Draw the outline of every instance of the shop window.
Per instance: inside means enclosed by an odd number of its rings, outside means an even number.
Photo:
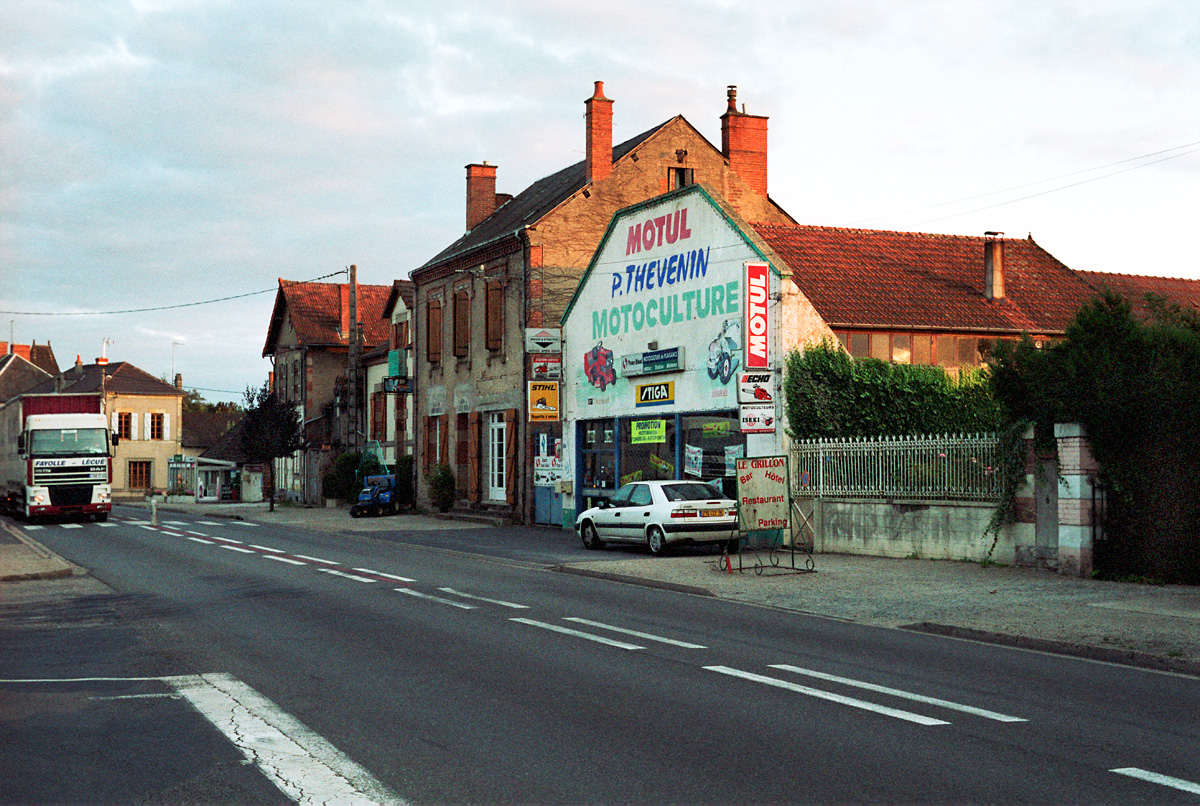
[[[681,477],[706,481],[723,490],[727,496],[733,497],[736,492],[736,459],[745,456],[745,436],[739,431],[739,418],[735,412],[685,416],[682,419],[684,465]]]
[[[911,337],[909,334],[896,334],[892,336],[892,362],[899,364],[908,364],[912,363]]]
[[[643,480],[674,479],[678,477],[675,462],[675,417],[624,419],[620,424],[620,484]]]
[[[587,497],[590,492],[601,490],[612,491],[615,487],[615,444],[614,421],[610,419],[583,421],[579,426],[579,435],[582,451],[581,465],[582,483]]]

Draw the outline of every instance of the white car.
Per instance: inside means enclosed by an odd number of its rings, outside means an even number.
[[[709,483],[686,480],[640,481],[623,485],[606,501],[579,514],[574,525],[586,548],[599,549],[607,542],[645,543],[654,556],[661,556],[671,543],[703,543],[726,544],[730,551],[736,551],[738,543],[738,519],[736,502],[726,497],[721,490]]]

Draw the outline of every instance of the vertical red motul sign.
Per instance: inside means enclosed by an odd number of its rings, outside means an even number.
[[[769,368],[769,338],[768,315],[769,283],[769,268],[767,263],[746,262],[745,267],[745,286],[744,297],[746,302],[745,313],[745,367],[751,369]]]

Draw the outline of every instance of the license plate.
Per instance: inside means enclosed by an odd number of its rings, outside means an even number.
[[[703,517],[721,517],[726,514],[725,510],[721,509],[711,509],[707,510],[702,510],[700,514]]]

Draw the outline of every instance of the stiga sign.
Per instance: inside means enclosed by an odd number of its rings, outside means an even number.
[[[744,366],[748,369],[764,369],[769,367],[769,324],[768,311],[769,289],[769,265],[761,262],[746,262],[745,267],[745,326],[746,324]]]
[[[636,385],[636,407],[666,405],[673,404],[675,399],[674,388],[674,382],[663,382],[659,383]]]

